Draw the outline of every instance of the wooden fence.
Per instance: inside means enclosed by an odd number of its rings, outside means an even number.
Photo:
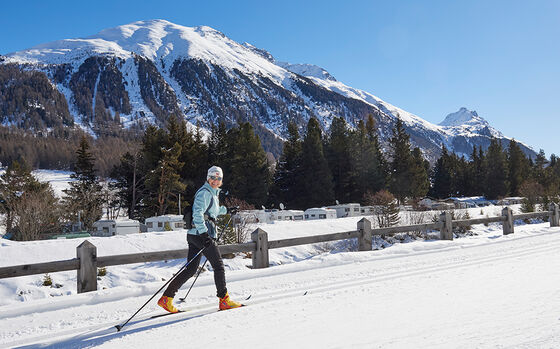
[[[363,218],[357,224],[357,230],[353,231],[269,241],[267,232],[259,228],[251,234],[251,242],[240,244],[222,245],[218,247],[222,255],[240,252],[252,252],[252,268],[267,268],[269,264],[269,250],[279,248],[356,238],[358,239],[358,251],[365,251],[372,250],[372,236],[377,235],[382,236],[414,231],[440,230],[440,239],[453,240],[453,228],[496,222],[501,222],[503,226],[503,235],[514,233],[514,219],[548,218],[551,227],[560,226],[560,217],[558,204],[551,204],[549,211],[513,215],[509,207],[503,208],[501,216],[493,217],[462,220],[452,220],[450,212],[442,212],[438,222],[433,223],[372,229],[370,220]],[[77,247],[77,257],[69,260],[4,267],[0,267],[0,279],[46,273],[77,270],[77,293],[93,291],[97,289],[97,268],[117,265],[168,260],[186,258],[188,249],[118,255],[97,257],[97,248],[87,240]]]

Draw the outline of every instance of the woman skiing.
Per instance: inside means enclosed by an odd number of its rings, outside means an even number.
[[[207,180],[201,188],[196,192],[192,209],[192,228],[188,230],[187,236],[188,246],[188,258],[189,264],[184,270],[175,277],[157,303],[159,306],[172,313],[178,312],[178,310],[173,304],[173,299],[179,288],[191,277],[196,273],[201,258],[201,254],[205,256],[210,263],[214,271],[214,279],[219,299],[219,309],[222,310],[240,307],[242,304],[231,300],[228,294],[226,286],[224,266],[219,250],[216,243],[217,235],[215,221],[218,215],[223,215],[227,213],[227,207],[219,205],[219,200],[218,196],[221,190],[223,176],[223,172],[221,168],[217,166],[212,166],[207,173]],[[198,254],[201,249],[203,249],[202,253]]]

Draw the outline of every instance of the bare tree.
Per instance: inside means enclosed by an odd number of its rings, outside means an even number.
[[[59,202],[50,186],[46,186],[41,190],[24,192],[14,204],[14,212],[16,232],[15,236],[17,240],[24,241],[38,240],[52,234],[60,232],[61,228],[61,212]]]
[[[526,180],[521,186],[519,190],[520,194],[524,197],[521,208],[522,212],[534,212],[539,198],[543,195],[544,189],[542,185],[537,182],[533,180]]]
[[[228,239],[231,243],[244,243],[249,239],[250,233],[249,229],[250,223],[246,216],[239,215],[235,215],[232,219],[232,225],[230,235]],[[225,205],[228,207],[238,207],[239,210],[254,210],[255,207],[240,199],[232,197],[228,197],[225,201]]]
[[[391,193],[386,190],[381,190],[375,194],[367,193],[364,197],[366,203],[374,207],[374,215],[378,223],[380,228],[394,226],[399,223],[399,209],[397,205],[395,197]]]
[[[105,184],[103,190],[104,206],[105,204],[106,215],[108,219],[117,219],[119,216],[121,207],[122,207],[117,191],[109,185]]]

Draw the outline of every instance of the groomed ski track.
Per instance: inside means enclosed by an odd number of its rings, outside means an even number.
[[[560,345],[560,312],[553,316],[546,308],[560,305],[560,228],[547,228],[543,223],[542,229],[522,236],[489,236],[487,243],[465,246],[457,243],[460,239],[448,242],[437,241],[421,243],[434,245],[433,249],[401,254],[395,246],[382,251],[328,254],[304,261],[257,270],[226,272],[230,293],[234,299],[241,300],[251,294],[246,307],[218,313],[212,274],[204,273],[186,302],[178,305],[187,312],[153,319],[149,317],[162,312],[154,304],[141,313],[118,333],[114,326],[126,320],[160,285],[150,285],[130,296],[130,290],[107,290],[7,307],[0,331],[0,347],[36,348],[131,347],[171,348],[228,346],[232,348],[249,347],[257,343],[266,343],[265,347],[291,347],[303,341],[310,347],[484,347],[552,347]],[[184,287],[176,296],[183,297]]]

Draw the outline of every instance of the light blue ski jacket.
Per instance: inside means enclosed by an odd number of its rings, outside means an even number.
[[[215,220],[219,215],[223,215],[227,213],[227,207],[219,205],[219,195],[221,188],[213,189],[207,181],[197,192],[194,199],[192,214],[193,214],[192,222],[193,228],[188,230],[188,234],[197,235],[208,233],[210,237],[216,239],[217,235],[215,226],[213,222],[204,220],[204,214],[206,213]]]

